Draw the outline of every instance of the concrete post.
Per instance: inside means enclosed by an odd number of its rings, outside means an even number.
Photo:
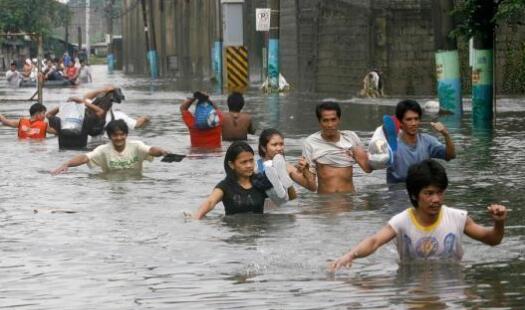
[[[437,92],[440,104],[440,109],[451,113],[457,117],[461,117],[463,112],[461,89],[461,82],[459,66],[459,59],[456,41],[448,36],[454,27],[454,22],[451,13],[454,7],[454,0],[433,0],[434,14],[433,14],[435,46],[436,51],[435,55],[437,82]]]
[[[482,45],[475,36],[474,41],[474,53],[472,71],[472,104],[473,126],[479,128],[491,127],[493,118],[493,67],[493,50],[492,46]]]
[[[226,50],[226,67],[227,85],[228,91],[235,91],[242,92],[248,87],[249,81],[248,50],[244,47],[243,18],[243,10],[244,0],[221,0],[223,16],[223,24],[224,28],[223,33],[224,46]]]
[[[220,0],[215,1],[216,7],[215,6],[216,23],[216,31],[214,44],[212,48],[212,63],[214,74],[216,81],[216,88],[222,92],[223,86],[223,78],[222,80],[223,72],[223,54],[222,24],[222,12]]]
[[[472,83],[472,107],[473,127],[477,129],[491,129],[494,116],[493,107],[494,109],[494,90],[493,86],[494,82],[493,70],[494,58],[494,35],[495,23],[489,22],[484,24],[481,30],[473,37],[473,46]],[[490,21],[495,15],[497,4],[491,1],[480,1],[474,16],[475,20]]]
[[[271,10],[270,26],[268,46],[268,68],[269,88],[271,92],[279,92],[279,76],[280,72],[279,53],[279,32],[280,24],[279,20],[280,16],[279,9],[280,11],[280,0],[269,0],[269,6]]]

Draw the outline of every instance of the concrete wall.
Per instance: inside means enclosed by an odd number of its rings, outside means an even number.
[[[426,95],[435,93],[434,41],[431,0],[281,0],[280,17],[281,71],[293,88],[303,91],[356,94],[361,86],[363,76],[371,69],[381,69],[385,78],[385,91],[387,95]],[[159,55],[161,76],[169,76],[206,79],[212,76],[211,67],[211,47],[217,36],[217,0],[146,0],[154,8],[155,34]],[[522,73],[525,69],[524,53],[525,25],[512,29],[500,26],[497,35],[497,61],[498,91],[508,93],[525,92],[525,82]],[[140,4],[121,19],[124,44],[124,69],[130,73],[147,73],[142,17]],[[267,0],[246,0],[244,7],[244,40],[249,52],[251,82],[257,82],[261,76],[262,50],[267,39],[264,33],[255,31],[255,8],[268,7]],[[470,75],[466,42],[459,42],[465,92],[470,90]],[[137,0],[124,0],[125,8],[131,7]]]

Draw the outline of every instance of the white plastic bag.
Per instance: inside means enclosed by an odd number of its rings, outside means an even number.
[[[371,139],[369,144],[368,151],[369,164],[373,170],[384,169],[388,167],[391,163],[393,159],[393,153],[388,143],[383,131],[383,126],[376,127],[376,129]]]
[[[85,108],[84,104],[79,104],[72,102],[67,102],[61,104],[59,108],[59,115],[58,115],[61,119],[61,130],[65,130],[73,132],[80,133],[82,129],[83,120],[84,118]]]

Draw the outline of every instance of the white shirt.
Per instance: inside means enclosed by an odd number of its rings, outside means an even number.
[[[88,164],[91,168],[94,165],[101,167],[104,172],[115,171],[121,171],[125,170],[139,173],[142,172],[142,164],[144,160],[153,161],[153,156],[149,155],[150,147],[140,141],[126,141],[126,145],[123,151],[119,153],[114,148],[111,142],[97,147],[93,151],[86,154],[89,160]]]
[[[6,79],[8,83],[11,87],[18,87],[21,77],[20,73],[17,71],[12,71],[10,70],[6,72]]]
[[[340,137],[339,141],[335,142],[328,141],[323,138],[320,131],[307,137],[304,143],[303,151],[303,155],[309,164],[311,173],[316,173],[316,163],[328,165],[335,167],[351,167],[355,163],[355,159],[349,155],[349,151],[354,147],[363,145],[362,144],[358,136],[352,131],[346,130],[342,130],[340,133]]]
[[[454,258],[459,260],[463,257],[462,238],[467,217],[467,211],[447,207],[443,205],[438,216],[436,223],[430,226],[421,226],[417,221],[415,217],[415,208],[410,208],[392,217],[388,223],[396,233],[396,243],[400,259],[403,260],[407,258],[412,259],[427,259]]]
[[[137,121],[126,114],[124,112],[120,111],[113,110],[113,115],[115,120],[120,120],[118,119],[124,120],[127,125],[129,129],[135,129],[135,128]],[[106,122],[105,127],[112,120],[112,116],[110,111],[109,110],[106,114]]]

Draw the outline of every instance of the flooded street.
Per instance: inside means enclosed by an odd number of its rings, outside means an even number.
[[[493,225],[485,209],[488,204],[498,202],[511,209],[506,224],[506,234],[501,246],[490,247],[464,237],[465,256],[460,264],[399,264],[394,244],[390,243],[369,257],[356,261],[351,269],[332,274],[327,272],[328,261],[339,256],[385,224],[390,217],[411,205],[402,186],[389,188],[385,183],[385,170],[366,174],[356,167],[354,178],[358,194],[321,196],[298,187],[299,199],[279,208],[267,209],[265,215],[240,215],[225,217],[222,203],[202,221],[185,219],[183,212],[194,212],[224,175],[222,156],[230,143],[225,143],[219,151],[209,153],[189,148],[189,136],[178,107],[195,89],[164,80],[151,83],[148,79],[124,76],[120,71],[108,76],[105,66],[93,66],[95,84],[65,89],[44,89],[44,104],[50,109],[70,97],[110,83],[122,87],[126,100],[115,108],[132,116],[149,115],[153,121],[144,128],[130,132],[130,137],[189,156],[180,163],[147,162],[141,178],[111,179],[85,166],[73,168],[63,175],[51,176],[49,172],[80,151],[58,151],[57,137],[50,137],[42,142],[18,141],[14,128],[0,127],[1,154],[0,205],[0,309],[372,309],[463,309],[468,308],[523,309],[525,301],[525,98],[498,100],[497,126],[493,133],[472,131],[469,102],[463,120],[456,124],[444,119],[456,144],[457,159],[445,164],[450,181],[445,201],[448,206],[466,209],[477,223]],[[246,111],[253,115],[259,132],[265,127],[275,127],[284,132],[287,160],[293,163],[300,157],[303,139],[319,129],[314,110],[316,104],[330,96],[294,93],[270,98],[253,88],[246,96]],[[355,130],[366,144],[384,114],[393,114],[398,99],[370,100],[335,98],[342,104],[342,128]],[[1,101],[0,112],[10,119],[28,115],[29,102]],[[0,86],[2,100],[30,98],[35,89],[11,90],[2,79]],[[222,109],[226,111],[226,95],[211,95]],[[424,132],[431,132],[429,116],[424,116]],[[75,213],[50,213],[49,209],[67,209]],[[249,136],[249,142],[256,150],[258,136]]]

